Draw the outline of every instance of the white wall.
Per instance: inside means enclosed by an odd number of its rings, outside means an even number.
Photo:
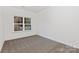
[[[25,10],[13,7],[3,7],[3,16],[5,27],[4,25],[5,32],[4,30],[5,34],[4,32],[5,36],[4,34],[5,40],[17,39],[15,38],[25,37],[33,35],[37,34],[36,33],[35,30],[36,32],[36,19],[35,18],[36,14],[32,13],[33,12],[25,11]],[[18,16],[27,17],[31,17],[32,30],[30,31],[31,30],[25,31],[18,31],[14,32],[14,24],[13,26],[14,20],[14,16]]]
[[[39,25],[38,28],[38,34],[45,37],[49,38],[56,41],[61,42],[68,45],[78,48],[79,48],[79,7],[70,7],[64,6],[66,7],[61,6],[63,7],[51,7],[39,13],[38,12],[39,19],[38,17],[39,21],[37,22],[41,23],[37,25]]]
[[[4,26],[3,22],[3,18],[2,15],[3,17],[2,6],[0,9],[0,52],[1,50],[4,42],[4,38],[3,34],[4,36],[4,31],[3,26]]]

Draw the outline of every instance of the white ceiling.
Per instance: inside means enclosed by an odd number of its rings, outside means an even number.
[[[49,7],[47,6],[21,6],[17,7],[19,8],[30,11],[36,13],[37,13]]]

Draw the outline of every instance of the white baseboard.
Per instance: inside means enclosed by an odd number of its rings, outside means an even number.
[[[70,44],[66,42],[64,42],[60,40],[58,40],[54,38],[43,35],[37,34],[40,36],[47,38],[51,40],[53,40],[57,42],[59,42],[66,45],[76,48],[78,48],[79,50],[79,46],[77,45]]]
[[[34,35],[38,35],[36,34],[29,34],[31,35],[22,36],[14,37],[5,39],[5,41],[17,39],[25,37],[33,36]]]

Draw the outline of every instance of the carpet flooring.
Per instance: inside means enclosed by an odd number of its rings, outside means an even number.
[[[1,53],[78,53],[79,51],[79,49],[71,47],[61,43],[48,39],[37,35],[33,35],[35,36],[31,36],[23,38],[22,38],[11,40],[5,41],[5,42],[2,49]]]

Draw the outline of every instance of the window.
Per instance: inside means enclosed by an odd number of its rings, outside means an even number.
[[[14,17],[14,31],[20,31],[27,30],[31,30],[31,18],[24,17],[24,20],[23,17],[15,16]]]
[[[14,31],[22,31],[23,29],[23,18],[22,17],[14,16]]]
[[[25,16],[24,20],[24,24],[25,30],[31,30],[31,19],[30,18],[26,18]]]

